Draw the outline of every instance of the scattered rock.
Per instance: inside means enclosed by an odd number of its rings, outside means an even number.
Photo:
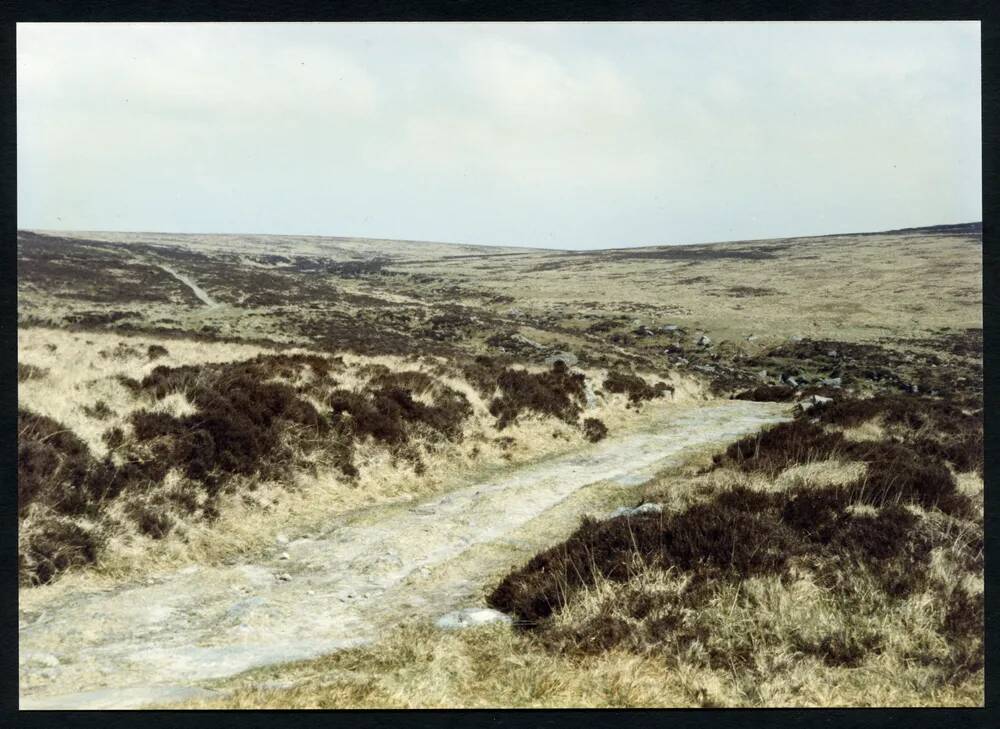
[[[762,381],[767,381],[768,379],[768,372],[766,369],[762,369],[758,374],[758,378]]]
[[[526,345],[535,349],[546,349],[543,345],[532,340],[519,333],[516,333],[510,336],[510,339],[521,344]]]
[[[796,403],[796,406],[803,411],[808,410],[816,405],[819,405],[832,402],[832,398],[827,397],[814,394],[808,398],[800,401]]]
[[[839,355],[838,354],[837,350],[830,350],[825,354],[830,357],[835,358]]]
[[[611,513],[610,518],[622,516],[630,516],[661,512],[663,509],[663,505],[659,503],[644,503],[635,507],[619,507]]]
[[[275,576],[278,581],[285,582],[291,581],[292,577],[289,573],[285,572],[286,573],[280,573]]]
[[[835,388],[840,388],[842,385],[842,377],[835,377],[821,380],[821,385],[830,387]]]
[[[280,545],[284,545],[289,543],[289,539],[286,535],[282,534],[278,534],[276,538],[276,543]]]
[[[662,327],[662,331],[665,333],[673,333],[679,331],[680,327],[677,325],[669,324]]]
[[[789,341],[795,342],[799,342],[803,341],[804,337],[800,335],[793,335],[789,337]]]
[[[518,308],[512,308],[507,311],[507,315],[512,317],[519,318],[523,316],[524,312]]]
[[[284,552],[280,555],[279,559],[282,560],[289,560],[290,556],[288,552]]]
[[[435,622],[436,627],[450,630],[467,628],[492,623],[500,622],[508,624],[512,622],[510,616],[496,610],[488,608],[466,608],[447,613],[438,618]]]
[[[584,387],[584,393],[586,401],[586,409],[592,409],[598,405],[598,399],[591,382],[587,380]]]
[[[750,334],[745,337],[745,341],[749,343],[751,343],[757,340],[757,336],[753,334]]]
[[[635,329],[633,333],[640,336],[654,336],[655,332],[646,325],[642,324]]]
[[[712,341],[710,337],[705,334],[701,334],[697,341],[697,346],[707,347],[711,345]]]
[[[551,366],[560,360],[568,367],[572,367],[576,365],[579,359],[571,352],[557,352],[545,358],[546,365]]]

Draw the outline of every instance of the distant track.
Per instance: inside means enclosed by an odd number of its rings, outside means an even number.
[[[313,657],[370,641],[402,621],[418,617],[433,618],[455,608],[481,604],[483,586],[523,558],[564,538],[587,508],[584,498],[601,489],[627,494],[665,468],[678,465],[690,449],[721,446],[769,424],[788,419],[785,407],[770,403],[719,401],[668,413],[649,426],[570,453],[506,471],[420,502],[389,506],[280,547],[271,556],[254,563],[186,568],[146,581],[135,581],[108,588],[68,589],[30,611],[20,611],[20,708],[25,709],[76,709],[129,708],[211,694],[210,681],[236,675],[247,669]]]
[[[182,283],[188,287],[203,304],[208,307],[217,307],[221,303],[216,301],[189,276],[180,273],[166,265],[159,263],[152,264],[165,271]]]

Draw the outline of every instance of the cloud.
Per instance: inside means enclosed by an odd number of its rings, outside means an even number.
[[[359,24],[44,24],[18,26],[18,224],[34,227],[263,231],[593,247],[849,231],[976,219],[981,215],[978,23]]]

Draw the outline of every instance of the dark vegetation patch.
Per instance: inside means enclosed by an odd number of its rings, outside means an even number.
[[[48,369],[25,363],[17,362],[17,378],[18,382],[24,382],[31,379],[39,379],[45,377],[48,373]]]
[[[608,433],[608,428],[600,419],[594,418],[588,418],[583,421],[583,432],[588,441],[596,443],[604,439]]]
[[[743,298],[759,296],[767,296],[779,293],[777,290],[771,288],[746,286],[734,286],[724,290],[724,294],[732,297]]]
[[[89,451],[85,443],[68,429],[53,419],[19,408],[18,413],[18,515],[24,516],[29,506],[37,502],[44,502],[55,508],[64,508],[74,514],[92,462]]]
[[[775,243],[735,248],[730,244],[710,245],[671,246],[656,248],[643,248],[603,251],[599,254],[604,261],[633,260],[657,260],[697,262],[719,260],[769,260],[775,258],[776,254],[789,248],[792,244],[782,243]],[[585,256],[589,254],[576,254]]]
[[[497,420],[497,427],[502,430],[515,422],[522,414],[529,412],[552,416],[568,423],[576,423],[585,400],[585,375],[571,372],[562,361],[555,362],[550,371],[537,373],[507,367],[492,358],[481,356],[463,370],[466,378],[487,398],[492,398],[489,411]]]
[[[169,352],[163,345],[154,344],[147,347],[147,358],[150,360],[154,360],[166,356],[168,356]]]
[[[86,405],[82,407],[84,414],[92,418],[100,420],[104,420],[114,415],[114,411],[110,408],[104,400],[98,400],[92,405]]]
[[[78,312],[71,314],[66,317],[66,323],[80,327],[93,329],[98,328],[104,328],[109,325],[116,324],[131,319],[141,319],[141,315],[137,312],[117,310],[108,310],[106,311],[88,311]]]
[[[736,394],[733,397],[737,399],[761,402],[792,402],[796,397],[796,390],[786,385],[761,385],[756,387]]]
[[[637,405],[644,401],[662,397],[668,392],[673,393],[675,388],[663,382],[658,382],[654,385],[649,385],[643,378],[633,374],[616,371],[608,373],[603,385],[604,390],[611,393],[623,393],[627,394],[629,401],[632,405]]]

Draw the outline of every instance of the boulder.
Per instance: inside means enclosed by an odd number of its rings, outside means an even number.
[[[702,334],[698,337],[696,342],[698,346],[707,347],[711,345],[712,341],[710,337],[709,338],[706,334]]]
[[[510,624],[512,621],[510,616],[496,610],[488,608],[466,608],[447,613],[439,617],[435,622],[436,627],[450,630],[467,628],[497,622]]]
[[[663,505],[659,503],[644,503],[635,507],[619,507],[611,513],[610,518],[614,518],[622,516],[634,516],[661,512],[663,509]]]

